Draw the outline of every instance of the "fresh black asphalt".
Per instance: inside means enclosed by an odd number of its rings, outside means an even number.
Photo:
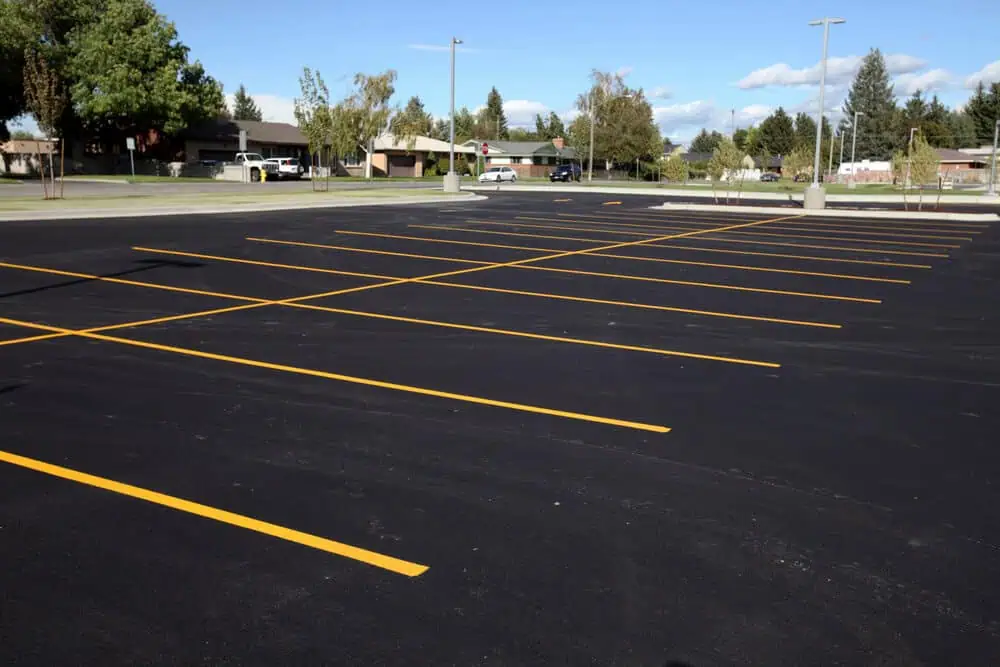
[[[0,451],[174,496],[429,566],[414,579],[298,544],[0,461],[0,665],[656,665],[984,665],[1000,663],[1000,456],[996,451],[1000,389],[1000,223],[801,218],[746,227],[744,235],[712,233],[607,251],[611,254],[900,280],[910,284],[577,255],[537,263],[554,268],[877,300],[873,303],[502,267],[435,280],[491,290],[408,283],[306,301],[353,315],[272,305],[108,331],[128,340],[671,428],[658,433],[78,337],[2,344],[47,332],[0,322]],[[749,223],[765,216],[652,212],[644,197],[499,192],[477,203],[130,219],[0,223],[0,262],[272,300],[377,284],[377,278],[308,271],[301,267],[406,278],[470,268],[472,264],[251,241],[247,237],[505,263],[546,253],[440,240],[573,251],[600,245],[545,236],[637,241],[660,226],[695,221],[689,232]],[[241,305],[238,300],[0,267],[0,318],[77,330]],[[378,319],[360,312],[779,364],[776,368]],[[815,240],[869,227],[918,229],[851,241]],[[906,239],[958,248],[913,247],[896,234],[966,236],[973,241]]]

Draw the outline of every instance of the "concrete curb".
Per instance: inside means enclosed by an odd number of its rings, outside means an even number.
[[[563,185],[517,185],[503,184],[498,187],[494,185],[473,185],[463,186],[462,190],[487,192],[498,191],[568,193],[584,193],[668,197],[701,198],[712,198],[721,193],[723,197],[725,190],[717,190],[717,194],[713,195],[710,188],[703,190],[681,190],[665,188]],[[882,194],[862,195],[840,194],[831,194],[826,197],[827,202],[868,204],[877,203],[903,204],[903,195]],[[942,195],[940,203],[979,205],[994,205],[1000,207],[1000,197],[965,195]],[[801,203],[803,198],[801,194],[792,195],[785,193],[761,192],[745,192],[742,193],[742,200],[766,200]],[[916,195],[907,196],[907,201],[914,204]],[[731,197],[735,198],[735,192],[731,192]]]
[[[221,205],[222,204],[160,207],[148,208],[72,209],[53,211],[22,211],[7,213],[0,212],[0,222],[67,220],[105,218],[134,218],[185,215],[202,215],[263,212],[370,206],[384,206],[434,203],[459,204],[487,200],[485,196],[470,194],[464,196],[460,195],[363,199],[302,203],[247,204]]]
[[[806,216],[840,218],[867,218],[906,219],[974,221],[998,221],[1000,215],[991,213],[969,213],[910,211],[892,211],[873,209],[805,209],[798,207],[734,206],[699,204],[679,204],[665,203],[648,207],[652,209],[671,211],[696,211],[735,214],[743,213]]]

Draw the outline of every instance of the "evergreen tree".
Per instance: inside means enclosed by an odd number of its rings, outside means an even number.
[[[717,131],[712,131],[711,135],[704,127],[691,143],[689,148],[689,152],[696,153],[713,153],[723,138],[721,134]]]
[[[794,123],[794,131],[795,137],[794,146],[798,147],[802,146],[813,147],[815,143],[816,127],[815,121],[807,114],[801,112],[796,115]]]
[[[795,132],[792,119],[780,106],[776,111],[762,122],[760,126],[760,140],[764,148],[771,153],[777,155],[787,155],[792,151],[795,145]],[[813,124],[813,137],[815,142],[815,124]]]
[[[747,152],[747,141],[749,133],[749,130],[745,128],[737,128],[733,134],[733,141],[737,147],[742,151]]]
[[[550,112],[548,122],[548,131],[549,135],[548,139],[552,139],[561,137],[565,139],[566,129],[560,117],[554,112]]]
[[[981,145],[992,144],[995,124],[1000,117],[1000,82],[992,83],[988,91],[980,81],[974,93],[965,106],[965,112],[971,119],[975,127],[976,141]]]
[[[241,83],[233,98],[233,107],[231,115],[233,120],[262,121],[262,113],[252,97],[248,94],[245,86]]]
[[[952,111],[947,116],[946,122],[949,129],[951,140],[951,148],[962,148],[976,147],[979,145],[977,141],[975,123],[968,114],[964,112]]]
[[[872,49],[865,57],[848,94],[843,106],[845,116],[853,118],[856,111],[863,113],[864,122],[859,122],[857,141],[857,159],[886,160],[890,158],[897,143],[897,136],[895,130],[896,110],[895,98],[883,55],[878,49]]]
[[[509,138],[509,134],[507,120],[503,108],[503,101],[501,96],[494,85],[488,95],[486,105],[484,117],[485,120],[493,130],[491,137],[504,140]]]
[[[404,108],[394,116],[390,124],[390,131],[399,135],[411,134],[415,136],[429,136],[433,130],[434,124],[430,114],[426,111],[422,102],[418,96],[412,96]]]

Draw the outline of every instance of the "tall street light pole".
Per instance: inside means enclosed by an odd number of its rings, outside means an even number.
[[[826,17],[822,19],[811,21],[809,25],[814,26],[823,25],[824,31],[821,65],[821,76],[819,90],[819,101],[814,159],[814,170],[812,188],[819,190],[819,177],[822,131],[822,123],[824,111],[825,80],[827,65],[829,30],[830,25],[844,23],[846,19]]]
[[[450,140],[449,163],[449,171],[445,180],[444,191],[457,192],[459,189],[459,177],[455,172],[455,61],[456,45],[462,44],[462,40],[454,37],[451,39],[450,50],[451,59],[450,66]]]
[[[865,114],[859,111],[855,111],[852,128],[852,141],[851,164],[851,181],[849,187],[852,188],[856,187],[856,166],[855,157],[858,122],[858,117]]]
[[[992,153],[992,160],[990,178],[990,182],[988,190],[988,194],[992,196],[997,196],[996,187],[997,151],[998,145],[998,135],[1000,135],[1000,119],[997,119],[995,123]]]

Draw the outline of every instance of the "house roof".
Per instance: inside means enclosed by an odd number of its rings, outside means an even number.
[[[375,139],[374,146],[375,150],[396,150],[422,152],[450,153],[451,143],[424,136],[415,136],[413,148],[409,147],[407,142],[401,141],[388,132]],[[461,144],[455,144],[455,153],[474,154],[476,148]]]
[[[686,162],[704,162],[710,160],[712,157],[712,153],[704,152],[686,152],[681,154],[682,160]]]
[[[934,151],[938,154],[940,162],[947,163],[974,163],[984,164],[983,160],[976,156],[959,150],[944,148],[939,148]]]
[[[287,123],[219,119],[191,127],[184,131],[181,136],[188,139],[214,140],[219,141],[238,140],[240,130],[247,130],[248,141],[260,143],[294,145],[303,146],[308,144],[308,140],[298,127]]]
[[[516,156],[568,156],[567,152],[573,149],[557,149],[551,141],[515,141],[470,139],[463,144],[478,147],[487,142],[490,151],[505,155]],[[574,150],[570,155],[576,155]]]

